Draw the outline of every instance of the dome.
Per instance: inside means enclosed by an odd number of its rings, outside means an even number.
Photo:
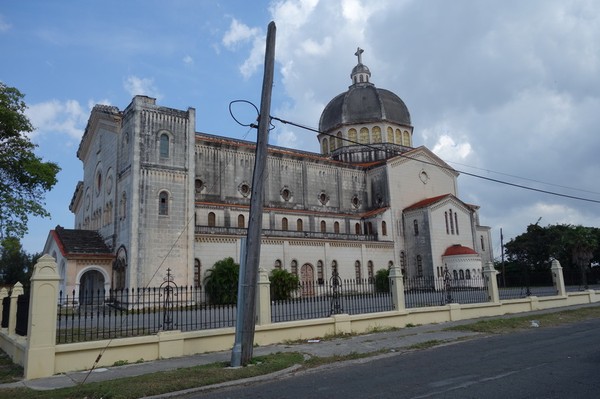
[[[358,48],[355,54],[358,58],[358,64],[354,67],[350,76],[353,83],[346,92],[335,97],[328,103],[321,115],[319,126],[320,132],[328,132],[341,126],[356,124],[363,124],[384,121],[394,124],[407,126],[411,125],[410,114],[404,102],[394,93],[388,90],[376,88],[370,81],[371,73],[368,67],[362,63],[362,54],[364,50]]]
[[[368,123],[382,121],[387,121],[394,124],[405,125],[411,126],[410,114],[405,104],[397,95],[390,91],[385,89],[380,89],[369,83],[356,83],[349,87],[348,91],[337,96],[328,103],[321,115],[319,126],[320,132],[327,132],[340,126],[344,125]]]

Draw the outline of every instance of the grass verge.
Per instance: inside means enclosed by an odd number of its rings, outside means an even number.
[[[499,334],[531,328],[532,321],[536,321],[539,327],[548,327],[557,326],[600,317],[600,306],[595,306],[557,312],[543,314],[524,316],[483,320],[473,323],[449,327],[444,330],[465,331],[470,331],[482,333]]]
[[[49,391],[37,391],[26,388],[2,389],[0,393],[0,397],[27,399],[50,398],[125,399],[130,399],[210,385],[267,374],[282,370],[296,364],[303,364],[303,355],[299,353],[278,353],[255,358],[251,366],[240,368],[227,368],[228,364],[224,363],[219,363],[150,374],[141,376],[91,383],[71,388],[66,388]]]

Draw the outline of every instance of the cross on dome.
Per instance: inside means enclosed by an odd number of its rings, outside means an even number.
[[[365,51],[359,47],[357,47],[357,50],[355,54],[358,58],[358,64],[362,64],[362,53]]]
[[[352,80],[353,84],[370,84],[369,80],[371,75],[368,67],[362,63],[362,53],[365,51],[359,47],[357,47],[357,50],[354,55],[358,57],[358,64],[354,67],[350,76]]]

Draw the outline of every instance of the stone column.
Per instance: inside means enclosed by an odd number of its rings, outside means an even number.
[[[267,272],[264,268],[260,267],[259,270],[257,296],[257,325],[264,325],[271,324],[271,310],[270,287],[270,283]]]
[[[24,294],[23,285],[18,281],[13,287],[10,297],[10,310],[8,328],[8,334],[11,335],[15,334],[17,315],[17,304],[18,296]]]
[[[498,271],[494,267],[493,262],[487,262],[483,269],[483,273],[485,281],[488,291],[488,299],[493,303],[500,303],[499,295],[499,291],[497,281],[497,277]]]
[[[554,286],[557,291],[557,296],[566,296],[566,291],[564,282],[563,269],[558,260],[553,259],[551,263],[551,268],[553,283]]]
[[[34,268],[31,280],[30,305],[28,319],[28,342],[25,355],[24,368],[24,379],[31,379],[52,376],[54,372],[57,319],[57,308],[60,276],[57,272],[57,265],[52,256],[46,254],[39,259]]]
[[[401,311],[405,310],[405,305],[404,288],[402,272],[400,267],[396,266],[391,267],[389,275],[390,289],[392,295],[392,299],[396,310]]]

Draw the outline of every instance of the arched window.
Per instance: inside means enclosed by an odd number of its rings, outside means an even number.
[[[355,279],[358,284],[360,284],[362,276],[361,269],[361,264],[359,260],[358,259],[355,263]]]
[[[385,221],[382,221],[381,229],[382,233],[383,236],[387,236],[387,226]]]
[[[169,157],[169,137],[166,133],[162,133],[160,137],[160,157],[165,158]]]
[[[322,142],[322,154],[326,154],[328,153],[329,143],[327,139],[328,138],[324,138]]]
[[[291,274],[295,275],[296,277],[298,274],[298,264],[296,260],[292,260],[291,265]]]
[[[165,216],[169,214],[169,196],[168,192],[162,190],[159,194],[159,215],[165,215]]]
[[[320,227],[321,233],[325,233],[326,231],[326,223],[325,221],[321,221],[320,223]]]
[[[393,129],[392,127],[388,127],[387,130],[387,142],[392,143],[394,143],[394,134]]]
[[[374,267],[373,262],[369,260],[368,263],[367,271],[368,275],[368,281],[370,284],[374,283]]]
[[[453,272],[453,276],[454,280],[458,280],[458,273],[455,269]]]
[[[417,255],[416,259],[417,265],[417,277],[423,277],[423,270],[422,259],[421,255]]]
[[[404,251],[401,251],[400,254],[400,265],[403,276],[406,276],[406,256]]]
[[[282,217],[282,223],[281,227],[283,231],[287,231],[288,229],[288,219],[284,217],[283,219]]]
[[[454,230],[454,226],[453,213],[451,209],[449,211],[450,229],[451,234],[453,235],[455,234]]]
[[[481,247],[482,251],[485,251],[484,240],[483,235],[481,235],[480,238],[481,243]]]
[[[334,137],[331,137],[330,139],[329,148],[330,152],[333,152],[335,149],[336,142]]]
[[[382,139],[381,130],[379,126],[375,126],[372,130],[372,142],[375,143],[381,143],[382,141]]]
[[[243,214],[239,214],[238,217],[238,228],[245,228],[245,218]]]
[[[456,234],[459,235],[459,227],[457,218],[457,214],[455,211],[454,216],[456,230]]]
[[[469,280],[471,279],[471,273],[469,269],[468,268],[465,272],[465,277],[468,281]]]
[[[331,269],[332,275],[338,275],[338,270],[337,261],[335,260],[333,260],[331,264]]]
[[[301,219],[297,219],[297,231],[303,231],[303,220]]]
[[[362,234],[362,231],[360,223],[356,223],[355,226],[355,234],[359,235]]]
[[[368,128],[364,127],[360,129],[359,142],[362,144],[368,144],[369,142],[369,132]]]
[[[464,280],[465,277],[464,272],[461,268],[459,271],[459,278],[460,280]]]
[[[277,269],[281,269],[282,267],[282,265],[281,260],[277,259],[274,264],[274,268]]]
[[[373,233],[373,229],[372,222],[368,222],[366,226],[367,230],[367,234],[369,235],[372,235]]]
[[[405,146],[410,147],[410,133],[408,131],[404,131],[403,136],[403,143],[401,143]]]
[[[203,182],[201,179],[195,179],[195,193],[197,193],[197,194],[201,192],[203,188],[204,183]]]
[[[194,287],[197,288],[201,287],[201,264],[199,259],[195,259],[194,262]]]
[[[338,132],[337,135],[337,148],[339,148],[343,146],[343,137],[341,132]]]
[[[446,232],[448,236],[449,234],[449,227],[448,216],[448,212],[445,212],[445,220]]]
[[[417,236],[419,235],[419,228],[418,221],[416,219],[413,221],[414,231],[414,235]]]
[[[354,145],[357,144],[357,133],[356,129],[352,128],[348,130],[348,135],[349,143],[350,145]]]
[[[320,259],[317,263],[317,281],[319,285],[323,285],[324,283],[324,270],[323,263]]]
[[[216,224],[216,217],[215,213],[211,212],[208,215],[208,226],[210,227],[214,227]]]
[[[334,222],[334,233],[339,234],[340,231],[339,226],[340,226],[338,221]]]
[[[401,145],[402,145],[402,134],[400,130],[398,129],[396,129],[395,134],[395,143]]]

